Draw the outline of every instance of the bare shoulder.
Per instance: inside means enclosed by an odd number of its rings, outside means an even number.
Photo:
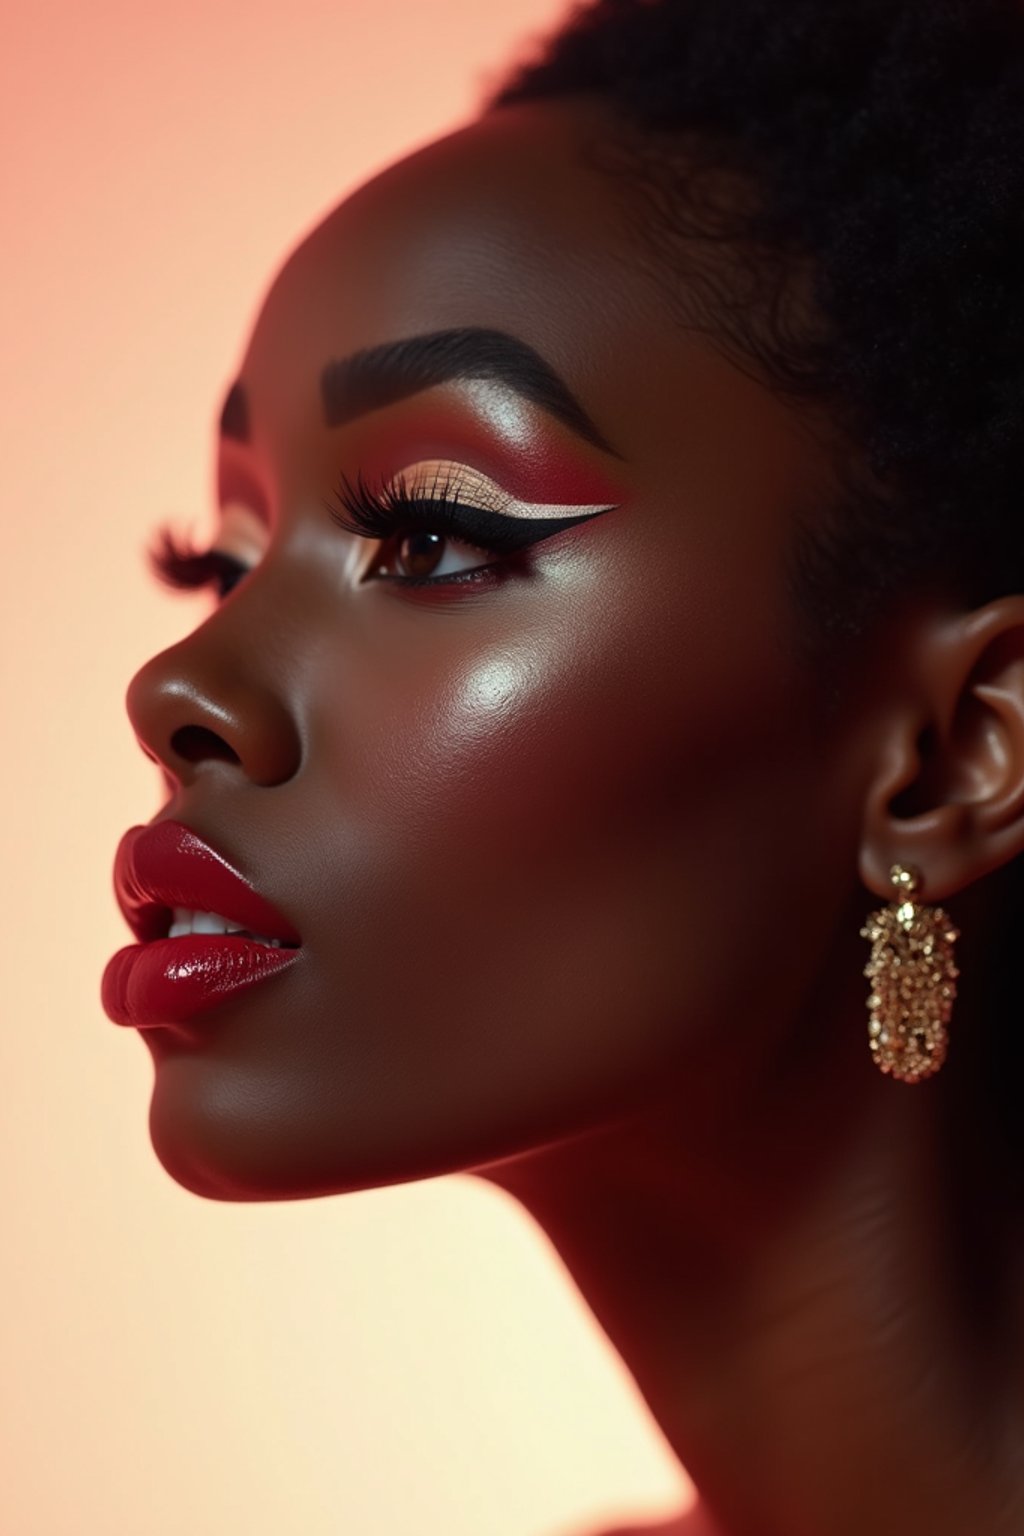
[[[597,1531],[573,1533],[573,1536],[718,1536],[699,1507],[665,1521],[635,1525],[619,1525]]]

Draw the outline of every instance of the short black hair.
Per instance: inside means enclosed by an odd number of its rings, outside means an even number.
[[[607,166],[633,180],[642,234],[692,324],[694,293],[710,338],[794,401],[823,406],[835,425],[839,497],[795,542],[794,585],[812,644],[831,670],[881,610],[914,587],[943,582],[972,606],[1024,588],[1024,0],[590,0],[491,94],[486,110],[585,92],[603,97],[617,126]],[[1024,1194],[1024,1128],[1017,1098],[1024,1053],[1015,959],[1024,909],[1024,858],[1009,867],[991,933],[991,968],[974,985],[984,995],[985,1045],[972,1055],[981,1091],[1000,1112],[971,1122],[971,1141],[999,1133],[1011,1148],[1015,1195]],[[794,273],[803,287],[793,302]]]
[[[582,92],[601,94],[633,137],[619,145],[618,163],[647,194],[641,217],[669,275],[674,259],[687,304],[697,292],[721,343],[790,397],[828,406],[847,451],[836,454],[842,493],[832,515],[807,528],[795,552],[796,587],[820,646],[859,636],[880,606],[915,582],[949,575],[971,605],[1024,588],[1024,6],[1016,0],[594,0],[573,10],[564,25],[490,97],[488,109]],[[708,170],[752,187],[755,197],[717,196]],[[811,305],[790,303],[786,291],[797,268],[807,274]],[[724,265],[728,251],[743,293]]]

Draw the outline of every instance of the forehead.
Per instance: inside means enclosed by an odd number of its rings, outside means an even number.
[[[656,289],[635,272],[637,254],[621,218],[621,192],[610,178],[587,164],[588,148],[606,125],[602,106],[585,98],[562,102],[517,106],[490,113],[388,168],[348,197],[293,253],[271,289],[249,348],[248,366],[259,367],[265,347],[278,350],[285,330],[292,349],[324,354],[325,335],[351,351],[402,336],[467,325],[512,331],[583,381],[619,336],[628,314],[635,328],[638,307],[660,310]]]
[[[685,329],[636,227],[637,204],[628,185],[590,160],[614,126],[598,98],[578,97],[502,108],[404,158],[356,190],[299,245],[276,278],[256,324],[241,373],[257,414],[264,412],[281,428],[318,408],[319,377],[329,360],[404,337],[468,326],[509,332],[534,348],[569,383],[624,457],[639,465],[675,456],[691,442],[707,457],[717,443],[729,451],[728,433],[739,416],[747,454],[806,469],[807,435],[794,415],[763,386],[717,353],[706,336]]]

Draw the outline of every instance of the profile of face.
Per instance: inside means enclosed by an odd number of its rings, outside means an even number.
[[[195,631],[142,666],[128,688],[127,709],[143,750],[163,768],[168,798],[156,819],[191,827],[287,919],[302,942],[281,967],[185,1022],[133,1018],[106,998],[112,1018],[141,1026],[156,1068],[149,1129],[161,1163],[185,1187],[219,1200],[299,1198],[493,1166],[671,1099],[682,1117],[772,1070],[854,896],[865,759],[855,722],[822,729],[787,576],[797,519],[828,496],[826,453],[792,408],[683,325],[629,220],[624,189],[587,158],[604,109],[583,97],[493,111],[393,166],[354,193],[290,255],[259,314],[221,421],[219,526],[212,547],[236,573]],[[778,943],[782,910],[800,912],[800,946]],[[863,1007],[858,966],[850,965],[851,996]]]

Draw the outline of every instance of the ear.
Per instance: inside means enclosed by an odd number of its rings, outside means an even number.
[[[920,871],[922,898],[931,902],[949,897],[1024,852],[1024,596],[1013,595],[965,613],[933,619],[915,634],[909,687],[897,712],[888,718],[880,747],[878,767],[866,800],[860,855],[860,877],[883,900],[893,895],[888,873],[893,863],[912,864]]]

